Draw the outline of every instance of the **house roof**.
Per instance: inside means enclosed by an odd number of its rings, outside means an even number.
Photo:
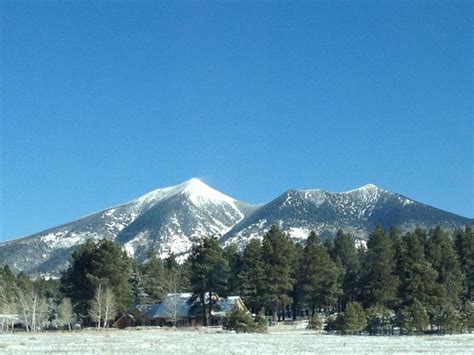
[[[243,303],[239,296],[230,296],[226,298],[221,298],[217,301],[216,306],[217,304],[217,310],[213,310],[212,313],[214,315],[224,316],[233,311],[235,306],[240,302],[241,302],[243,306]]]
[[[150,305],[138,305],[136,308],[150,319],[161,318],[169,318],[176,314],[176,317],[189,317],[197,314],[195,309],[193,310],[189,301],[192,296],[192,293],[170,293],[165,298],[162,303]],[[212,311],[212,314],[218,316],[223,316],[231,312],[234,308],[236,304],[243,305],[243,303],[239,296],[230,296],[226,298],[219,298],[215,305],[216,305],[216,309]]]
[[[167,295],[161,304],[154,305],[150,311],[149,315],[151,319],[156,318],[168,318],[175,314],[178,317],[186,317],[190,315],[191,306],[188,302],[192,295],[191,293],[173,293]],[[176,313],[174,312],[176,307]]]
[[[133,320],[134,322],[135,320],[135,318],[133,314],[127,313],[122,315],[114,322],[113,326],[115,327],[118,323],[124,319],[129,318]]]
[[[9,323],[10,324],[12,323],[16,325],[19,324],[26,324],[24,316],[16,314],[0,314],[0,320],[2,320]]]

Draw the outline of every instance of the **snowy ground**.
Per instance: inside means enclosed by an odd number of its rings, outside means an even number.
[[[420,353],[459,354],[474,354],[474,335],[432,336],[399,336],[389,337],[320,335],[303,329],[281,329],[271,329],[268,334],[233,334],[217,332],[213,330],[186,331],[180,330],[175,331],[162,329],[131,330],[87,331],[52,333],[30,333],[0,334],[0,354],[6,354],[171,354],[298,354],[385,354],[389,353],[406,354]]]

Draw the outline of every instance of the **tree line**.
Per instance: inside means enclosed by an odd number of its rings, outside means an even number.
[[[216,268],[223,270],[220,284],[214,283],[207,285],[207,292],[230,292],[240,295],[253,313],[263,312],[277,320],[307,316],[314,319],[324,315],[327,330],[335,330],[341,333],[356,333],[365,329],[372,334],[391,334],[396,326],[400,327],[402,333],[408,334],[428,331],[445,332],[470,331],[474,326],[474,233],[470,226],[451,235],[438,227],[427,231],[420,229],[401,235],[395,227],[387,233],[380,227],[376,227],[364,247],[357,248],[352,238],[340,230],[333,239],[322,242],[314,232],[310,233],[305,245],[297,243],[275,226],[261,240],[251,240],[240,253],[231,245],[222,251],[223,259],[207,269],[217,278]],[[205,283],[191,284],[194,295],[202,295],[202,287]],[[190,259],[191,264],[198,262],[194,253]],[[214,252],[218,253],[215,240]],[[201,248],[206,245],[202,241]]]
[[[405,334],[422,333],[426,331],[447,332],[471,331],[474,326],[474,232],[470,226],[449,233],[438,227],[428,230],[419,229],[402,235],[395,227],[388,232],[377,226],[364,245],[358,247],[351,236],[339,230],[333,240],[322,240],[312,231],[304,243],[296,242],[274,225],[262,238],[253,238],[241,249],[233,243],[221,248],[216,237],[198,238],[193,244],[188,258],[179,264],[173,254],[162,260],[154,251],[149,252],[146,262],[138,263],[119,246],[108,240],[88,241],[72,254],[68,267],[57,280],[32,279],[22,272],[15,276],[6,265],[0,269],[0,311],[1,315],[18,314],[24,318],[27,331],[63,327],[70,328],[75,322],[85,326],[108,327],[120,315],[130,310],[134,305],[160,303],[168,293],[192,292],[192,307],[200,313],[204,324],[208,324],[218,296],[240,295],[250,312],[279,321],[302,317],[309,318],[311,327],[318,328],[325,322],[326,329],[344,333],[356,333],[366,330],[371,334],[391,334],[396,326]],[[13,319],[2,317],[0,321],[1,331],[13,329]]]

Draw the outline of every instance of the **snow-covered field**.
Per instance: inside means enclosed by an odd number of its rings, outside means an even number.
[[[392,337],[370,336],[345,336],[321,335],[302,329],[271,329],[268,334],[234,334],[203,330],[193,331],[154,329],[144,330],[112,330],[100,332],[90,331],[51,333],[30,333],[0,334],[0,353],[5,354],[150,354],[298,354],[385,354],[389,353],[406,354],[411,353],[474,354],[474,335],[432,336],[396,336]]]

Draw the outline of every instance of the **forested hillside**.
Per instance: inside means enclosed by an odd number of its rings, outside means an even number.
[[[178,264],[173,254],[162,260],[152,252],[142,264],[128,256],[124,249],[108,240],[88,241],[72,254],[69,267],[57,281],[31,278],[24,273],[14,275],[6,264],[0,271],[0,314],[21,314],[28,320],[28,329],[33,331],[50,327],[62,327],[78,322],[83,325],[108,326],[119,316],[136,304],[158,304],[167,293],[192,292],[194,305],[201,310],[205,325],[209,310],[215,307],[214,296],[240,295],[251,313],[273,317],[273,322],[308,317],[315,328],[322,326],[320,317],[324,317],[326,330],[332,330],[342,333],[358,333],[365,329],[371,334],[391,333],[394,327],[400,327],[404,334],[421,333],[426,331],[447,332],[467,331],[474,328],[474,231],[469,227],[449,233],[438,227],[430,230],[422,230],[401,234],[393,227],[387,235],[381,227],[375,227],[365,246],[357,247],[350,236],[339,230],[333,241],[322,242],[314,232],[310,233],[305,244],[297,243],[274,225],[261,239],[251,239],[242,251],[232,244],[222,249],[216,238],[200,238],[194,241],[190,256],[184,263]],[[9,328],[8,322],[0,320],[3,331]]]

